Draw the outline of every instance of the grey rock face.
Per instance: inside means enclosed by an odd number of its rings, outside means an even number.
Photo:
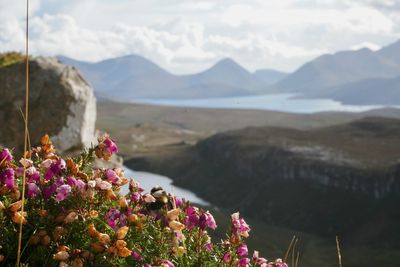
[[[30,61],[29,77],[29,134],[32,145],[36,144],[45,133],[49,134],[58,152],[63,153],[68,152],[88,146],[95,141],[96,101],[91,86],[76,69],[62,64],[55,58],[38,57]],[[1,69],[0,70],[0,144],[18,150],[15,152],[23,151],[23,143],[24,125],[21,111],[25,111],[25,63],[18,63]]]

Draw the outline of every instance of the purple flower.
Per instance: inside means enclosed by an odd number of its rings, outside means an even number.
[[[51,168],[52,172],[56,175],[58,175],[61,171],[66,169],[66,162],[62,159],[57,160],[55,163],[52,164],[50,168]]]
[[[40,174],[36,169],[35,167],[29,167],[26,171],[27,178],[28,182],[32,182],[39,183],[40,181]],[[23,172],[23,169],[22,170]]]
[[[51,180],[54,176],[55,175],[51,169],[52,168],[48,168],[45,173],[44,176],[44,180],[47,181]]]
[[[247,256],[248,254],[248,249],[246,244],[242,244],[237,248],[236,252],[239,257]]]
[[[15,173],[14,169],[10,168],[6,168],[1,174],[0,177],[0,181],[4,183],[6,185],[8,189],[12,189],[15,185],[14,176],[15,178]]]
[[[241,258],[240,260],[239,258],[238,265],[238,266],[243,267],[248,267],[250,262],[250,259],[248,258]]]
[[[28,183],[27,192],[27,197],[30,198],[35,198],[40,192],[40,188],[34,183]]]
[[[71,191],[71,186],[66,184],[64,184],[58,187],[56,193],[57,191],[56,200],[58,202],[60,202],[66,199],[69,195]]]
[[[56,192],[57,188],[57,186],[53,184],[53,185],[46,187],[43,188],[43,195],[44,199],[48,199]]]
[[[76,186],[77,182],[77,180],[73,177],[68,177],[67,180],[67,184],[71,186],[72,188],[72,186]]]
[[[13,157],[9,150],[10,149],[5,148],[1,151],[0,156],[0,162],[8,162],[14,159],[13,158]]]

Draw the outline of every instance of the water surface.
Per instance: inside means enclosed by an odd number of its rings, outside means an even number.
[[[218,98],[196,99],[139,99],[133,102],[137,103],[161,105],[167,106],[186,107],[213,108],[254,109],[301,113],[309,113],[329,111],[356,112],[361,112],[383,107],[385,106],[373,105],[346,105],[340,102],[330,99],[305,99],[295,98],[296,94],[271,94],[267,95],[245,96],[236,97]]]
[[[146,192],[150,192],[151,189],[156,186],[160,186],[167,192],[190,201],[196,203],[203,205],[211,205],[204,200],[200,198],[194,193],[192,191],[181,188],[176,186],[172,184],[173,180],[168,177],[152,173],[146,172],[135,171],[125,166],[124,167],[125,178],[132,178],[139,183],[140,187],[142,187]],[[127,193],[129,187],[125,187],[122,189],[123,193]]]

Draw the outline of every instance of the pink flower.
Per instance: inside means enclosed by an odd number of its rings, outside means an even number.
[[[133,192],[132,195],[132,196],[131,200],[136,203],[140,201],[141,197],[141,194],[137,192]]]
[[[258,251],[254,251],[253,254],[252,259],[253,257],[253,261],[255,261],[258,266],[263,267],[267,267],[268,262],[265,258],[259,257],[259,253]]]
[[[232,229],[233,234],[240,236],[247,237],[249,236],[248,232],[250,231],[250,228],[248,224],[241,218],[239,218],[239,212],[238,212],[231,215]]]
[[[1,151],[0,156],[0,163],[3,162],[9,162],[13,160],[13,157],[9,150],[10,149],[5,148]]]
[[[79,190],[83,190],[84,189],[86,184],[84,183],[86,182],[82,182],[84,181],[78,179],[77,181],[76,179],[75,185]]]
[[[207,226],[208,227],[212,229],[216,229],[217,227],[217,225],[214,218],[210,212],[208,211],[202,214],[201,215],[199,221],[200,228],[204,230]]]
[[[111,156],[116,153],[118,152],[118,148],[114,141],[106,135],[102,136],[103,137],[98,138],[99,144],[96,146],[95,151],[96,156],[105,160],[110,160]]]
[[[136,259],[135,260],[139,262],[143,260],[143,258],[140,254],[133,250],[132,252],[132,256]]]
[[[106,176],[109,182],[110,181],[113,185],[120,184],[121,182],[121,178],[117,175],[115,171],[110,169],[107,169],[106,174]]]
[[[175,267],[173,263],[168,260],[162,260],[160,266],[163,267]]]
[[[96,178],[96,186],[98,187],[102,190],[108,190],[112,188],[112,186],[109,182],[101,180],[100,178]]]
[[[182,206],[183,202],[182,198],[178,197],[175,197],[175,204],[177,208]]]
[[[57,192],[56,199],[57,202],[60,202],[66,199],[69,195],[71,191],[71,186],[66,184],[64,184],[57,188]]]
[[[228,252],[226,252],[223,256],[222,260],[223,260],[224,263],[228,263],[231,262],[232,258],[231,254]]]
[[[110,138],[108,136],[104,141],[105,146],[106,144],[106,148],[110,155],[111,155],[118,152],[118,148],[114,141]]]
[[[205,250],[207,251],[211,251],[213,247],[211,242],[207,243],[204,245]]]
[[[250,259],[248,258],[242,258],[238,261],[237,265],[241,267],[248,267],[250,262]]]
[[[193,207],[188,207],[185,212],[186,212],[187,215],[184,220],[185,226],[186,226],[189,231],[198,225],[200,220],[200,216],[197,214],[197,210]]]
[[[120,210],[113,208],[112,208],[107,212],[106,216],[106,220],[109,226],[114,229],[118,228],[121,225],[119,225],[121,213]]]
[[[248,249],[246,244],[242,244],[237,248],[236,252],[239,257],[247,256],[248,254]]]
[[[28,198],[35,198],[40,192],[40,188],[34,183],[29,183],[28,186],[27,190],[27,194]]]

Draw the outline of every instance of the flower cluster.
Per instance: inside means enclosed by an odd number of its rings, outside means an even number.
[[[255,251],[251,259],[244,239],[249,236],[250,226],[236,213],[231,216],[231,229],[225,241],[213,242],[208,232],[216,229],[217,225],[212,214],[208,211],[196,207],[176,196],[169,194],[159,187],[154,188],[146,194],[137,182],[126,177],[123,170],[118,168],[108,169],[94,168],[92,164],[95,157],[107,160],[119,150],[114,141],[108,136],[101,137],[97,146],[85,151],[78,157],[65,159],[58,156],[48,136],[41,138],[40,146],[33,148],[26,154],[26,158],[15,160],[10,151],[5,148],[0,150],[0,235],[0,264],[14,265],[17,254],[17,239],[19,224],[23,224],[23,239],[22,262],[34,266],[143,266],[147,267],[200,266],[242,266],[287,267],[280,259],[270,263]],[[23,181],[25,181],[26,202],[23,213],[21,197]]]

